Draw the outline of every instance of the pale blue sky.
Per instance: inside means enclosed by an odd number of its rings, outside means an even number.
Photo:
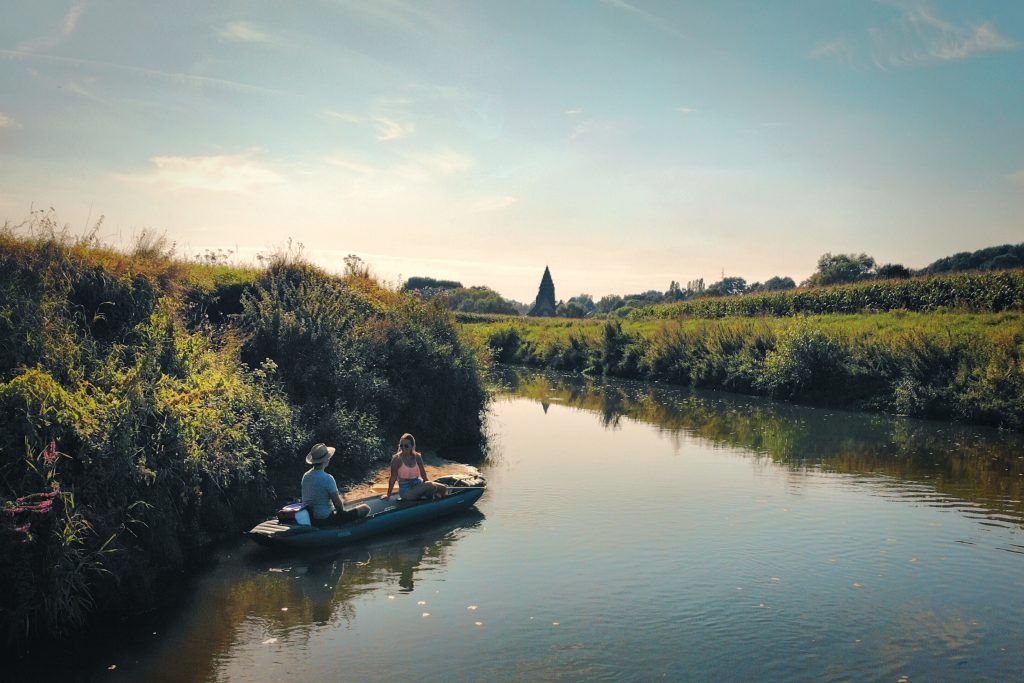
[[[330,0],[241,2],[101,0],[15,0],[0,9],[0,218],[18,222],[34,207],[52,207],[75,231],[105,215],[102,237],[128,241],[144,227],[166,232],[184,255],[225,247],[249,258],[294,240],[320,264],[337,271],[345,254],[357,253],[387,282],[417,274],[487,285],[520,302],[533,300],[543,268],[550,265],[559,298],[666,289],[670,280],[718,280],[723,272],[755,281],[778,275],[806,279],[823,252],[867,252],[880,261],[919,267],[941,256],[1024,239],[1024,1],[890,1],[690,2],[663,0],[431,1]]]

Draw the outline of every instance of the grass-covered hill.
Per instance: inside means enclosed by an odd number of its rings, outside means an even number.
[[[370,462],[384,457],[404,430],[435,446],[478,441],[485,398],[474,353],[460,339],[450,312],[382,287],[362,273],[338,278],[286,254],[269,259],[265,267],[248,269],[175,260],[160,240],[142,240],[133,253],[116,252],[92,241],[67,239],[44,219],[31,234],[7,227],[0,232],[0,620],[9,646],[22,646],[37,637],[67,634],[101,612],[144,609],[209,541],[237,532],[297,493],[305,452],[318,440],[338,446],[331,468],[337,476],[359,477]]]

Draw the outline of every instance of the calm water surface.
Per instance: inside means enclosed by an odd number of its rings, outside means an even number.
[[[507,373],[489,419],[491,450],[482,469],[490,484],[476,511],[351,549],[312,556],[273,557],[241,543],[221,550],[218,564],[198,580],[177,610],[135,627],[80,673],[94,680],[332,681],[337,680],[833,680],[1004,681],[1024,678],[1024,444],[1019,436],[986,429],[804,408],[736,396],[622,383],[592,383],[549,375]]]

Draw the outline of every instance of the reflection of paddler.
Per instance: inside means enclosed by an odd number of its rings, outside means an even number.
[[[330,621],[333,609],[334,599],[338,584],[345,572],[346,561],[334,558],[324,558],[310,563],[306,569],[305,574],[299,582],[302,590],[307,599],[312,603],[312,618],[320,623]]]

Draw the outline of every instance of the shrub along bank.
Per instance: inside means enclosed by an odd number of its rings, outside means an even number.
[[[1024,430],[1024,314],[1017,312],[993,314],[913,313],[899,311],[882,314],[673,320],[602,321],[528,320],[464,324],[464,328],[490,350],[495,360],[515,364],[720,389],[820,405],[883,411],[922,417],[960,420]]]
[[[449,312],[384,289],[366,277],[337,278],[307,264],[279,257],[261,270],[179,262],[154,249],[121,254],[88,242],[74,243],[55,234],[24,239],[7,230],[0,234],[0,620],[8,646],[21,648],[39,636],[64,636],[100,613],[133,611],[152,605],[164,584],[199,554],[209,541],[237,532],[269,512],[280,499],[296,494],[306,449],[315,441],[328,441],[339,447],[331,468],[339,475],[357,476],[406,429],[438,445],[479,440],[484,394],[474,354],[461,342]]]

